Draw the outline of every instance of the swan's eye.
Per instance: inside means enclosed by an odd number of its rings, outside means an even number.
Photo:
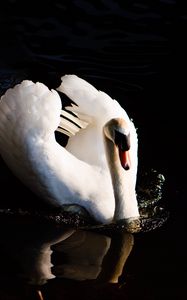
[[[128,151],[130,148],[130,134],[126,135],[116,130],[115,131],[115,143],[121,151]]]

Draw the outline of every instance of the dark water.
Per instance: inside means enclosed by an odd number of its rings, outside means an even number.
[[[78,75],[119,101],[133,119],[138,129],[139,141],[139,170],[146,168],[154,168],[164,175],[166,179],[162,202],[170,212],[170,218],[162,227],[152,232],[129,235],[108,236],[82,232],[75,233],[53,250],[53,254],[48,253],[47,260],[51,259],[53,264],[59,266],[51,270],[61,275],[40,286],[44,299],[105,299],[186,299],[187,268],[185,238],[186,200],[185,185],[186,163],[185,112],[183,104],[185,98],[185,76],[182,76],[185,66],[186,13],[183,7],[179,8],[174,1],[123,1],[94,1],[78,1],[45,1],[45,11],[31,2],[9,1],[1,5],[0,30],[1,45],[0,50],[0,89],[1,95],[8,88],[23,79],[39,80],[52,88],[58,87],[61,75],[74,73]],[[47,225],[20,224],[1,218],[1,284],[0,299],[39,299],[36,286],[41,278],[41,271],[38,257],[44,244],[49,247],[62,238],[65,232]],[[7,197],[1,196],[1,206],[28,206],[31,202],[39,206],[38,201],[14,178],[1,160],[1,170],[0,175],[2,196],[5,192]],[[74,277],[69,277],[76,259],[84,264],[74,271]],[[80,258],[85,252],[93,258],[85,262]],[[33,285],[28,285],[24,278],[39,280]],[[73,250],[77,245],[77,239],[83,242],[73,254]],[[110,278],[117,278],[117,269],[122,271],[117,282]],[[85,280],[77,281],[75,277],[79,273]],[[99,267],[101,271],[98,279],[90,278],[96,276]],[[87,245],[98,245],[89,248],[96,253],[90,253]],[[119,255],[130,252],[128,258]],[[131,251],[127,247],[134,240]]]

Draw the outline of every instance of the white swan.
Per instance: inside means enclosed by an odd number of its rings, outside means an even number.
[[[42,83],[25,80],[10,89],[1,97],[0,104],[0,153],[5,162],[17,177],[35,193],[54,206],[60,206],[74,204],[83,206],[97,222],[106,223],[123,219],[130,221],[139,218],[139,214],[136,193],[137,159],[137,134],[133,123],[129,118],[127,114],[117,101],[112,99],[105,93],[98,90],[84,80],[74,75],[64,75],[62,79],[62,83],[58,89],[69,97],[75,103],[63,110],[59,94],[54,90],[50,90]],[[68,143],[65,148],[58,144],[55,138],[55,130],[61,131],[70,137]]]

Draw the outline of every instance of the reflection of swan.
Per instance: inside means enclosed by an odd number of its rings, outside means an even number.
[[[22,222],[20,223],[16,220],[6,225],[6,233],[2,225],[0,228],[0,233],[1,237],[0,244],[0,263],[1,267],[0,278],[3,272],[3,278],[8,277],[9,281],[19,279],[21,284],[26,282],[32,285],[41,285],[45,284],[51,279],[55,278],[73,279],[78,281],[91,280],[97,280],[97,282],[108,282],[117,283],[118,279],[122,272],[127,259],[132,249],[134,240],[132,234],[124,232],[112,234],[109,236],[99,233],[79,230],[77,231],[70,228],[58,227],[45,223],[37,223],[35,219],[29,223]]]
[[[76,231],[71,236],[56,244],[51,248],[57,253],[61,253],[62,258],[61,259],[62,263],[53,268],[54,274],[59,277],[82,281],[83,280],[93,280],[95,279],[99,282],[106,282],[117,283],[120,275],[121,275],[126,261],[132,249],[134,242],[134,238],[132,234],[124,232],[120,234],[109,236],[99,234],[87,231]]]
[[[60,253],[61,253],[63,263],[55,266],[53,271],[56,276],[70,279],[81,280],[96,279],[100,273],[102,266],[102,262],[104,258],[110,247],[111,242],[111,238],[104,235],[94,233],[87,231],[77,231],[67,239],[53,246],[52,249]],[[65,257],[63,260],[63,256]]]
[[[139,217],[135,188],[137,168],[137,137],[134,125],[120,105],[103,92],[97,90],[90,84],[74,75],[67,75],[62,78],[62,83],[58,90],[64,93],[77,104],[66,108],[70,113],[61,109],[61,99],[55,90],[49,91],[47,87],[40,83],[35,83],[26,80],[9,90],[2,96],[0,104],[0,153],[12,171],[28,186],[41,197],[53,205],[58,206],[73,204],[81,205],[98,221],[104,223],[110,222],[114,217],[114,220],[126,219],[130,221]],[[70,137],[65,149],[56,142],[54,132],[57,128]]]

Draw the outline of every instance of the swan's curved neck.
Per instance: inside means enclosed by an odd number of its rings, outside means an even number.
[[[136,170],[133,168],[127,171],[124,170],[121,165],[119,155],[119,151],[117,147],[112,140],[111,140],[104,134],[104,138],[106,153],[113,186],[114,193],[115,199],[115,210],[113,219],[114,221],[118,220],[125,219],[135,218],[139,216],[138,206],[137,202],[135,189],[136,179]]]
[[[106,155],[112,180],[114,192],[115,200],[115,205],[114,220],[118,219],[118,217],[120,210],[121,204],[123,200],[122,197],[122,191],[120,191],[122,188],[121,176],[120,171],[120,163],[118,155],[118,150],[114,143],[104,135],[105,146],[106,150]]]

